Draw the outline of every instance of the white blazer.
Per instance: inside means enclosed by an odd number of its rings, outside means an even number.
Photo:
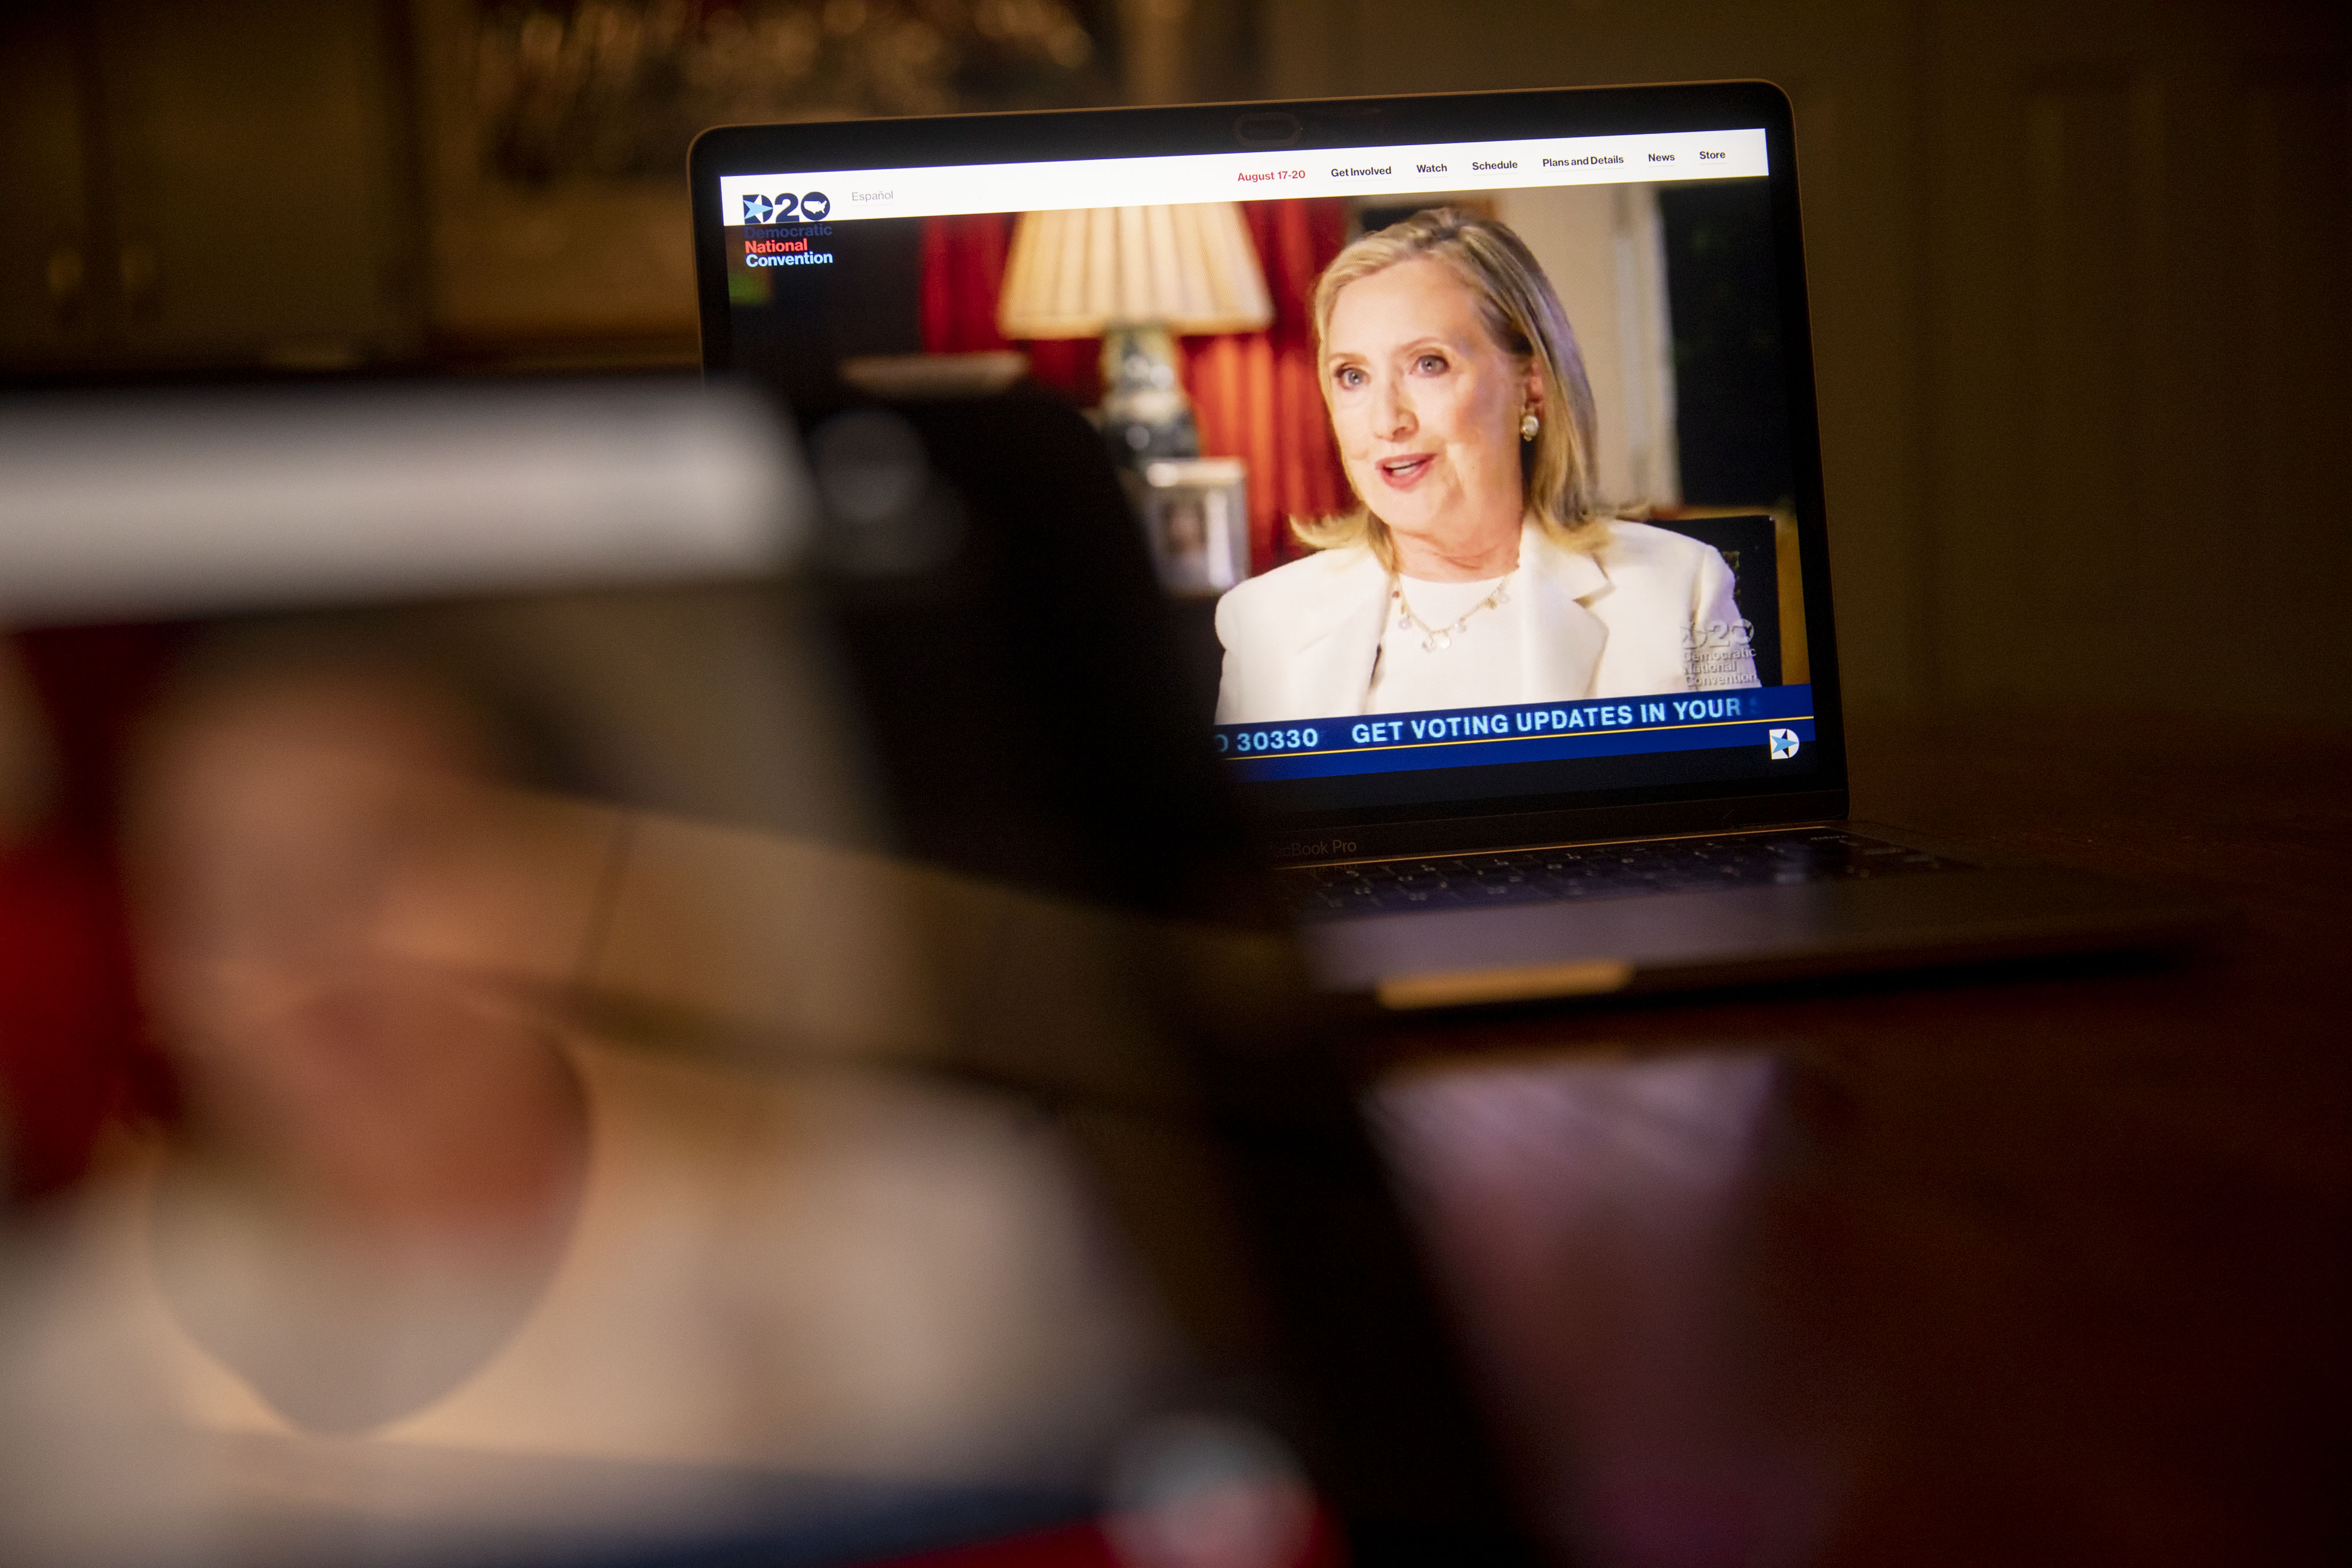
[[[1704,658],[1721,646],[1722,629],[1739,626],[1732,574],[1717,549],[1681,534],[1639,523],[1616,521],[1600,549],[1590,554],[1564,548],[1531,520],[1523,527],[1518,571],[1511,589],[1526,612],[1519,616],[1528,701],[1565,701],[1759,685],[1743,643],[1714,656],[1715,671],[1695,674],[1695,650]],[[1216,627],[1224,654],[1216,722],[1240,724],[1349,715],[1364,712],[1388,605],[1389,575],[1367,545],[1318,552],[1235,586],[1217,604]]]

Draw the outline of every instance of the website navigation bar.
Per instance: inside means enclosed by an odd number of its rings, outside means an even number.
[[[769,224],[819,217],[832,221],[1332,195],[1398,195],[1559,185],[1759,177],[1769,173],[1766,135],[1761,128],[1299,152],[1251,152],[872,170],[796,172],[721,177],[720,194],[725,224]]]

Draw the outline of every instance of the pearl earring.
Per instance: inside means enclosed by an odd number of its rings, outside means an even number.
[[[1536,437],[1540,428],[1540,422],[1537,413],[1530,410],[1524,413],[1519,425],[1519,430],[1523,442],[1532,442]]]

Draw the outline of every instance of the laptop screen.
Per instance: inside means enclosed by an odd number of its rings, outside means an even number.
[[[889,167],[753,167],[736,148],[713,183],[725,272],[723,355],[738,369],[804,382],[814,366],[883,397],[1027,378],[1065,393],[1095,419],[1119,467],[1193,665],[1200,716],[1229,775],[1276,817],[1325,823],[1638,802],[1821,787],[1801,522],[1815,486],[1809,373],[1793,238],[1776,234],[1774,139],[1761,124],[1370,142],[1355,146],[962,162],[951,122],[938,122],[936,161]]]

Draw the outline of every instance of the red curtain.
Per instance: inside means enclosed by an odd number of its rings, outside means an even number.
[[[1241,457],[1246,465],[1250,493],[1252,570],[1263,571],[1300,552],[1287,528],[1287,518],[1326,515],[1347,506],[1350,494],[1333,443],[1317,372],[1310,305],[1315,281],[1345,243],[1348,216],[1344,199],[1325,198],[1242,203],[1273,300],[1276,318],[1265,331],[1188,339],[1182,373],[1198,417],[1205,455]]]
[[[933,353],[971,352],[1018,347],[1030,357],[1033,378],[1088,408],[1100,402],[1100,339],[1026,340],[1012,345],[997,331],[998,308],[1013,223],[1010,214],[978,214],[928,218],[923,221],[920,322],[925,350]]]
[[[116,768],[129,724],[161,671],[172,641],[167,632],[140,627],[59,628],[16,634],[6,652],[22,664],[58,761],[57,800],[47,820],[16,842],[0,846],[0,1130],[10,1135],[13,1169],[0,1169],[0,1196],[31,1197],[63,1187],[81,1173],[104,1120],[117,1110],[166,1111],[173,1100],[168,1073],[139,1026],[113,852]]]
[[[1247,469],[1253,571],[1263,571],[1298,553],[1286,525],[1289,517],[1324,515],[1347,506],[1350,495],[1332,442],[1316,371],[1309,303],[1315,280],[1346,241],[1347,208],[1341,198],[1241,203],[1275,306],[1274,321],[1263,331],[1183,339],[1180,371],[1194,405],[1204,455],[1241,458]],[[925,348],[931,352],[964,352],[1009,346],[996,331],[996,315],[1013,221],[1011,214],[989,214],[926,219],[922,245],[921,323]],[[1100,399],[1098,339],[1024,341],[1035,379],[1088,407]]]

